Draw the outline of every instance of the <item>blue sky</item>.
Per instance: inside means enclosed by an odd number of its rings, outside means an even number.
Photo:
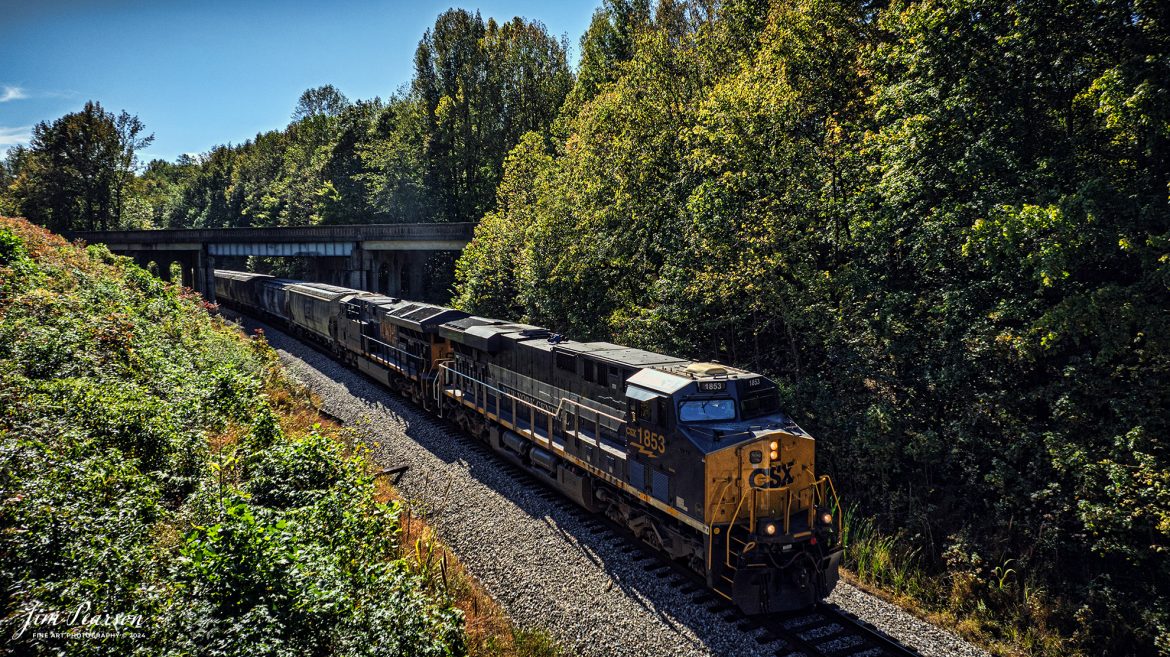
[[[204,153],[217,144],[240,143],[261,132],[286,126],[301,91],[331,83],[352,100],[389,96],[411,79],[413,52],[421,36],[440,12],[457,5],[503,21],[515,16],[540,20],[554,36],[568,35],[571,64],[576,64],[578,42],[600,0],[573,1],[493,0],[472,3],[353,0],[305,2],[194,0],[0,0],[0,153],[25,140],[33,125],[78,110],[91,98],[116,113],[124,109],[139,116],[156,142],[142,153],[143,159],[174,159],[184,153]]]

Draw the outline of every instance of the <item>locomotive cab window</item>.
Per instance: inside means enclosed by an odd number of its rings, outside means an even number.
[[[741,412],[743,419],[748,419],[780,413],[780,400],[777,388],[766,389],[748,392],[741,397]]]
[[[730,398],[713,398],[683,401],[679,406],[679,422],[698,422],[734,420],[736,416],[736,405],[734,400]]]
[[[666,404],[665,398],[650,391],[633,386],[629,386],[626,393],[630,418],[630,422],[664,426],[666,415],[664,411]]]

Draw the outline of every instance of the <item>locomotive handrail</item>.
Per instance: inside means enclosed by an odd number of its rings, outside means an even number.
[[[827,475],[822,475],[822,481],[827,482],[829,490],[832,494],[833,499],[834,511],[833,515],[837,522],[838,536],[842,541],[844,536],[843,529],[843,517],[838,496],[831,478]]]
[[[372,337],[364,335],[360,335],[361,339],[366,343],[374,343],[401,354],[407,358],[417,360],[421,364],[424,360],[422,357],[411,354],[404,350]],[[372,355],[368,348],[363,343],[363,350],[366,355]],[[421,372],[421,366],[419,366],[416,373]],[[400,369],[406,369],[400,366]]]
[[[734,526],[744,502],[748,497],[748,495],[740,495],[740,499],[732,518],[728,526],[727,535],[725,542],[725,547],[726,555],[725,562],[728,567],[734,567],[730,560],[731,540],[731,532]],[[749,533],[752,529],[749,523]],[[754,507],[754,498],[753,505]]]
[[[593,413],[598,416],[605,417],[621,424],[626,423],[626,418],[615,416],[604,412],[600,410],[592,408],[571,399],[561,397],[556,410],[556,416],[559,416],[562,410],[562,405],[567,404],[571,404],[576,407],[581,408]]]
[[[496,392],[500,396],[510,399],[533,410],[548,414],[548,411],[544,410],[529,402],[467,374],[451,368],[447,361],[441,361],[436,364],[439,371],[448,373],[478,384],[489,390]],[[440,401],[439,385],[446,387],[446,376],[436,376],[436,401]],[[534,416],[531,420],[533,424],[533,437],[535,442],[542,443],[539,435],[535,430]],[[545,446],[551,447],[552,442],[551,427],[550,434],[543,442]],[[513,421],[517,418],[513,409]],[[499,417],[497,407],[497,418]],[[476,403],[478,408],[478,400]]]
[[[549,410],[541,408],[536,405],[472,376],[454,369],[449,366],[450,361],[440,361],[437,365],[439,369],[463,378],[516,401],[542,413],[550,414]],[[626,423],[625,419],[588,406],[574,400],[564,397],[558,397],[558,406],[551,411],[551,415],[555,418],[559,418],[566,404],[572,405],[590,412],[598,416],[610,419],[620,424]],[[439,385],[436,385],[435,394],[436,401],[440,399]],[[446,385],[447,381],[443,380],[442,385]],[[438,376],[435,381],[440,381]]]
[[[439,360],[435,362],[435,368],[439,371],[440,375],[436,375],[432,384],[433,392],[437,407],[439,417],[444,417],[443,412],[443,407],[440,390],[446,383],[441,373],[445,370],[449,370],[447,364],[455,361],[449,358]]]
[[[792,499],[791,491],[787,486],[785,490],[786,496],[784,523],[784,533],[788,534],[790,530],[791,507]]]
[[[843,535],[843,521],[839,511],[840,505],[834,485],[829,475],[823,475],[811,483],[796,490],[791,486],[764,491],[766,495],[775,493],[785,495],[785,510],[783,520],[783,534],[789,534],[791,527],[791,506],[794,492],[797,498],[807,490],[813,491],[814,499],[810,501],[808,512],[808,525],[810,529],[815,526],[815,510],[821,500],[828,501],[830,492],[837,512],[833,514],[839,537]],[[727,566],[733,566],[730,559],[731,544],[730,533],[739,517],[739,514],[748,495],[741,495],[739,503],[728,524],[728,536],[725,542],[725,562]],[[748,531],[754,531],[754,514],[756,503],[755,495],[760,491],[754,488],[749,488],[752,502],[749,506]],[[722,504],[722,499],[732,482],[729,478],[720,495],[716,508]],[[713,530],[714,522],[709,526]],[[747,552],[746,546],[741,552]]]
[[[715,516],[718,512],[719,507],[723,505],[723,499],[728,489],[734,480],[729,476],[721,491],[718,500],[715,505],[715,509],[712,513],[712,522],[708,526],[708,536],[713,535],[715,521],[714,520]],[[708,552],[707,567],[710,568],[713,556],[713,541],[708,540]]]

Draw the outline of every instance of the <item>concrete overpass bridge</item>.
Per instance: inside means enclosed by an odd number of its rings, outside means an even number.
[[[102,243],[115,253],[132,257],[143,267],[154,261],[161,276],[170,279],[170,263],[179,263],[183,284],[197,290],[213,302],[215,291],[213,272],[215,268],[242,268],[246,256],[293,257],[310,257],[313,280],[421,300],[441,300],[447,290],[435,290],[435,279],[449,280],[455,258],[471,239],[474,227],[473,223],[431,223],[426,224],[380,224],[294,227],[65,232],[67,238],[93,244]]]

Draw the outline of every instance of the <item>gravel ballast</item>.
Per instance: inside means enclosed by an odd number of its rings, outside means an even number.
[[[646,559],[626,541],[599,527],[599,523],[482,448],[473,448],[472,440],[355,371],[273,328],[243,317],[247,330],[261,326],[291,375],[321,397],[325,411],[368,435],[376,463],[382,467],[409,466],[397,487],[415,508],[426,510],[433,528],[520,627],[547,631],[573,654],[589,657],[633,656],[774,655],[780,645],[757,643],[761,630],[741,630],[721,616],[726,608],[711,611],[670,574],[649,573],[663,562]],[[927,656],[981,657],[988,654],[964,641],[846,583],[840,583],[829,600]]]

